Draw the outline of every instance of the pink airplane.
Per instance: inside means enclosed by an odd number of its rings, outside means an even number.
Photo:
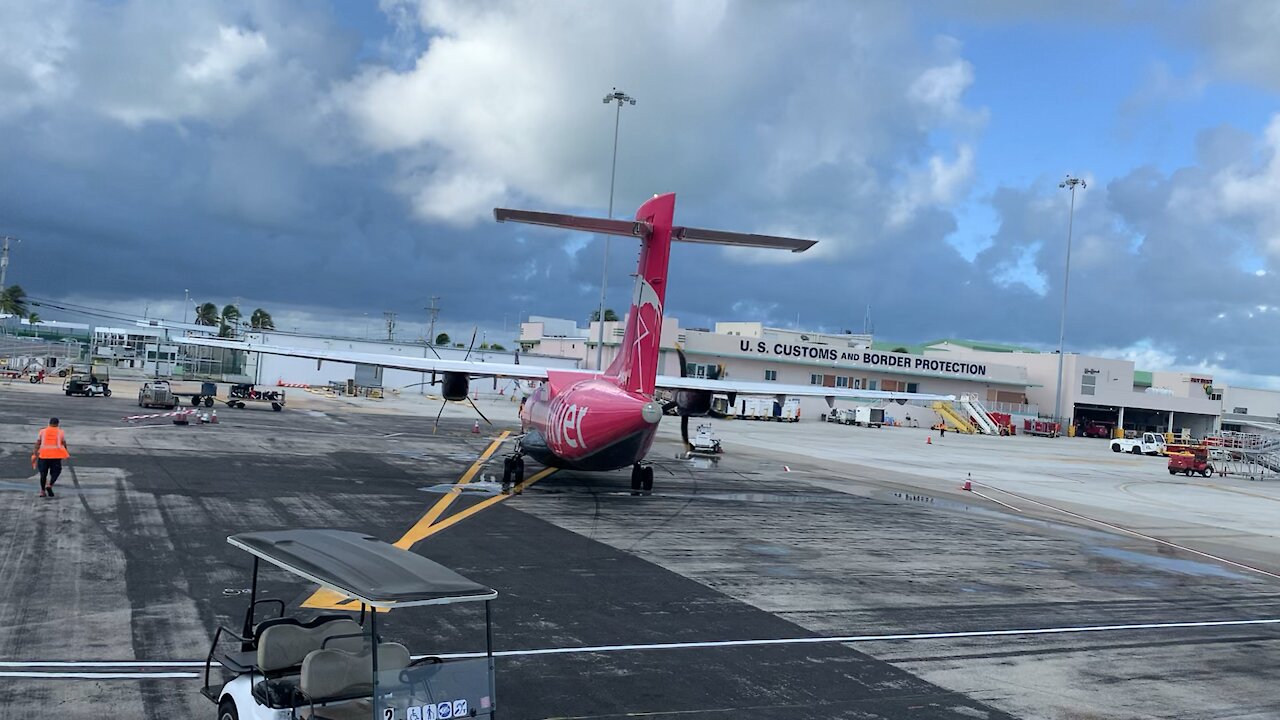
[[[836,398],[918,401],[955,400],[953,396],[657,375],[671,244],[675,241],[805,251],[817,241],[673,226],[675,194],[655,195],[640,207],[632,221],[496,208],[494,212],[497,222],[519,222],[594,233],[638,238],[642,247],[621,351],[604,372],[554,369],[522,364],[509,364],[285,347],[225,340],[185,338],[184,343],[330,361],[363,364],[438,374],[444,400],[467,400],[471,378],[507,378],[542,381],[520,410],[522,433],[504,464],[504,483],[523,479],[525,455],[549,467],[591,471],[609,471],[631,467],[631,490],[652,490],[654,469],[644,462],[666,409],[678,408],[687,445],[688,417],[708,414],[713,394],[726,394],[733,405],[736,395],[787,396],[823,396],[832,404]],[[667,404],[653,398],[658,389],[670,392],[675,398]]]

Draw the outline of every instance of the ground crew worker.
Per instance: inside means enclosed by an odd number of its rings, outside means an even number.
[[[53,485],[61,474],[62,468],[62,460],[69,457],[64,431],[59,426],[59,419],[55,417],[49,420],[49,425],[38,433],[32,455],[33,465],[39,470],[41,486],[40,497],[54,497]]]

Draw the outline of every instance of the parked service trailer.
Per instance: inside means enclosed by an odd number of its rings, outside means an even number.
[[[750,397],[739,398],[735,410],[735,417],[741,419],[764,420],[770,420],[786,422],[797,422],[800,418],[800,405],[798,399],[791,398],[781,403],[772,398]]]
[[[174,391],[173,395],[180,398],[189,398],[190,405],[194,407],[198,406],[202,404],[206,407],[212,407],[217,399],[217,383],[203,380],[199,392],[185,391]]]
[[[864,426],[878,428],[882,426],[885,422],[884,411],[882,408],[875,408],[863,406],[854,409],[854,423],[859,426]]]
[[[229,407],[244,409],[247,403],[269,403],[272,410],[278,412],[282,410],[285,404],[285,390],[278,388],[257,388],[251,384],[232,384],[228,391],[228,398],[224,401]]]
[[[1038,419],[1024,419],[1023,424],[1023,430],[1024,434],[1048,437],[1057,437],[1060,433],[1060,425],[1057,421]]]

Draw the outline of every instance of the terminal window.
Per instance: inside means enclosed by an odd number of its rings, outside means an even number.
[[[819,374],[811,374],[810,379],[810,384],[813,385],[819,385],[819,386],[823,384],[823,375]]]
[[[764,379],[767,381],[777,381],[777,370],[764,370]]]
[[[836,376],[836,387],[845,388],[849,387],[849,378],[844,376]]]

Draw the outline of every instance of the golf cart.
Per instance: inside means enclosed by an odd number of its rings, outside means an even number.
[[[254,556],[249,602],[241,630],[218,627],[206,661],[202,694],[218,705],[217,720],[441,720],[494,717],[494,679],[490,603],[498,594],[424,557],[360,533],[319,528],[242,533],[228,537],[228,543]],[[384,640],[378,631],[378,610],[477,601],[485,602],[486,651],[445,656],[411,656],[403,644]],[[258,597],[258,570],[262,560],[360,605],[359,613],[319,614],[306,619],[287,615],[284,600]],[[218,684],[210,679],[214,661],[234,677]],[[278,610],[276,616],[257,621],[258,608]]]
[[[63,381],[63,390],[67,396],[76,395],[90,397],[97,395],[107,397],[111,397],[111,391],[108,382],[91,373],[87,375],[81,374],[73,374]]]

